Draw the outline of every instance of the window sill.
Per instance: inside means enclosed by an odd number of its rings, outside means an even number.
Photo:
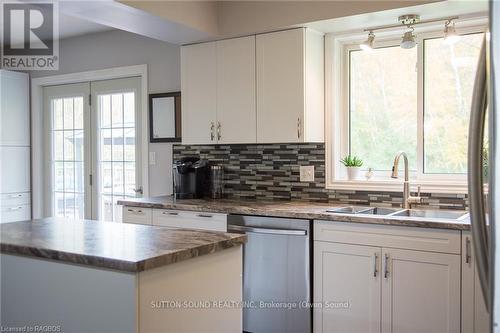
[[[395,180],[373,179],[375,180],[337,180],[326,184],[326,188],[332,190],[366,191],[398,192],[403,191],[403,182],[401,179]],[[421,185],[421,193],[436,193],[459,194],[466,194],[468,191],[466,182],[454,181],[441,181],[441,182],[410,179],[411,191],[417,191],[417,187]]]

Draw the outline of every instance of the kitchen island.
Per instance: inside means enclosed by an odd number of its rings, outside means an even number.
[[[80,221],[53,218],[10,223],[0,225],[1,243],[1,328],[49,326],[60,332],[231,332],[242,331],[242,245],[247,240],[245,235],[214,232],[208,232],[86,220]]]

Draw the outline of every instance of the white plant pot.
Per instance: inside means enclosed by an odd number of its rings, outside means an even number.
[[[359,179],[360,169],[362,168],[358,167],[346,167],[347,171],[348,180],[354,180]]]

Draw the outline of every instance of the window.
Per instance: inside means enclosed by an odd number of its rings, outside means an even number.
[[[69,98],[59,98],[51,100],[52,128],[52,154],[53,186],[52,190],[53,200],[53,211],[55,216],[59,217],[80,218],[84,218],[84,177],[83,158],[84,146],[83,115],[83,97],[78,96]]]
[[[451,46],[443,43],[442,38],[426,39],[424,43],[424,167],[424,173],[451,174],[465,174],[467,170],[467,132],[475,73],[483,36],[482,34],[469,34],[461,37],[460,41]]]
[[[356,50],[350,51],[349,125],[349,152],[359,156],[365,161],[365,165],[376,170],[389,170],[396,151],[403,150],[408,152],[412,170],[416,169],[417,135],[417,74],[415,70],[415,65],[417,61],[417,49],[403,49],[398,46],[392,46],[376,49],[371,52]]]
[[[372,51],[362,51],[352,39],[333,39],[336,54],[340,60],[333,59],[334,68],[340,68],[340,73],[332,71],[334,92],[332,96],[333,111],[330,136],[331,140],[327,144],[330,154],[328,170],[330,187],[350,189],[346,182],[345,169],[338,163],[339,159],[348,154],[358,155],[364,162],[363,169],[373,168],[375,175],[371,183],[398,185],[389,177],[396,153],[401,150],[407,152],[413,183],[434,184],[441,182],[466,185],[468,123],[477,62],[484,34],[481,28],[468,29],[455,44],[445,44],[441,31],[417,34],[419,38],[417,48],[403,49],[399,46],[400,36],[378,42]],[[334,101],[337,96],[340,102]]]
[[[132,91],[123,93],[103,94],[98,96],[99,130],[99,141],[100,159],[98,160],[100,173],[101,177],[100,182],[100,200],[99,215],[102,219],[110,221],[117,220],[117,207],[116,202],[121,199],[135,197],[136,179],[136,151],[135,136],[136,132],[135,125],[135,95]]]

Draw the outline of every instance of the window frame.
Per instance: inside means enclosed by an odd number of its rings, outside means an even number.
[[[366,33],[354,34],[329,34],[325,35],[325,57],[326,103],[325,126],[326,170],[326,188],[330,189],[353,190],[368,190],[401,191],[403,180],[389,178],[390,173],[385,171],[374,171],[374,177],[370,180],[347,180],[346,172],[339,160],[349,152],[350,102],[350,80],[349,76],[350,70],[349,56],[351,51],[359,49],[359,43],[366,39]],[[429,39],[443,37],[443,24],[415,28],[417,36],[417,153],[417,170],[410,173],[410,179],[413,191],[418,186],[422,186],[422,191],[438,193],[467,193],[467,174],[424,174],[424,40]],[[461,22],[456,26],[460,35],[464,35],[476,33],[484,33],[487,28],[487,19],[483,17]],[[377,33],[376,47],[387,47],[399,45],[402,33],[401,28],[397,30]],[[400,171],[403,167],[402,162],[400,162]]]

